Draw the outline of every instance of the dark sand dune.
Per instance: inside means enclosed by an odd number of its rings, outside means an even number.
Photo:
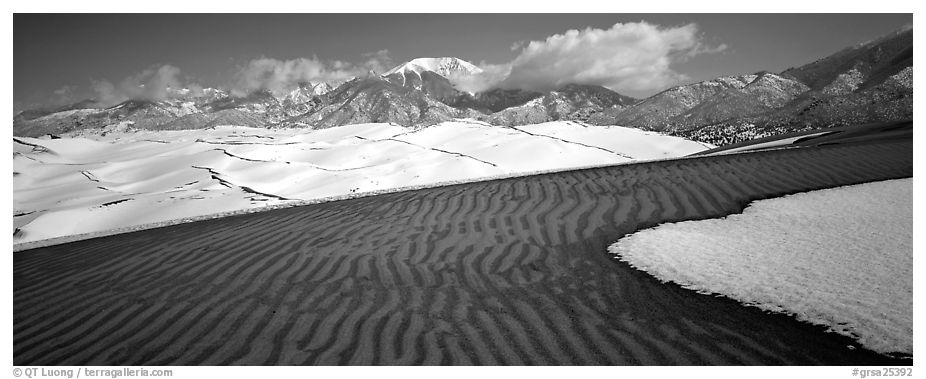
[[[783,315],[771,315],[724,298],[702,295],[660,282],[608,256],[606,247],[622,235],[667,221],[715,217],[739,211],[752,200],[827,187],[913,176],[912,139],[771,151],[602,168],[419,190],[217,219],[29,250],[14,255],[14,361],[16,365],[321,364],[813,364],[845,365],[910,364],[861,349],[846,348],[854,342]]]

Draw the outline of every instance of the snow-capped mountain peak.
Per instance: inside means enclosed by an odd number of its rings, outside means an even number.
[[[295,88],[289,92],[281,95],[277,98],[280,102],[287,101],[294,104],[302,104],[310,101],[312,97],[324,95],[336,87],[326,82],[311,83],[313,82],[302,82]]]
[[[470,75],[482,72],[480,68],[467,61],[453,57],[442,57],[440,58],[417,58],[397,66],[382,75],[386,76],[397,73],[405,73],[412,72],[420,74],[425,71],[431,71],[445,77],[463,74],[464,75]]]

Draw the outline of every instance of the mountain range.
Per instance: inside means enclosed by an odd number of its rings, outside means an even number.
[[[875,122],[912,119],[912,28],[844,49],[817,61],[777,73],[767,72],[727,76],[671,88],[644,99],[635,99],[596,85],[570,84],[545,92],[500,88],[473,93],[460,89],[459,82],[483,73],[479,67],[456,57],[420,58],[401,64],[382,74],[372,73],[340,83],[301,83],[289,93],[277,94],[259,90],[241,96],[219,89],[208,89],[195,93],[186,89],[171,90],[169,100],[155,101],[135,99],[104,108],[89,100],[53,109],[32,109],[14,116],[14,136],[39,136],[83,129],[119,126],[160,130],[193,129],[229,124],[246,126],[323,128],[351,124],[380,122],[419,127],[459,118],[475,119],[503,127],[559,120],[574,120],[600,125],[620,125],[666,133],[718,145],[722,145],[793,131]]]

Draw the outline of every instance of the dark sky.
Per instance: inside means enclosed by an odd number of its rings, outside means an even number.
[[[119,81],[151,67],[168,64],[179,68],[183,77],[206,86],[229,86],[235,73],[253,59],[263,57],[285,60],[303,57],[361,63],[365,54],[386,49],[396,63],[423,56],[456,56],[475,63],[501,64],[511,62],[519,53],[510,47],[520,41],[541,41],[552,35],[587,27],[607,29],[616,23],[644,21],[665,27],[697,23],[700,41],[710,46],[727,45],[724,51],[698,55],[672,65],[672,69],[692,81],[703,80],[722,75],[749,73],[764,70],[778,72],[790,67],[808,63],[851,45],[867,41],[912,23],[912,14],[642,14],[244,14],[222,15],[194,14],[14,14],[14,101],[17,108],[47,101],[56,90],[71,86],[71,96],[91,96],[91,80]],[[662,88],[643,91],[653,94]]]

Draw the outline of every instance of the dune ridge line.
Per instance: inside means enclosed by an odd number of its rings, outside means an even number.
[[[783,315],[769,314],[728,299],[702,295],[657,280],[609,256],[606,249],[616,237],[665,222],[717,217],[741,211],[752,200],[823,188],[913,175],[912,141],[821,146],[646,163],[527,176],[379,195],[216,219],[46,247],[14,254],[14,361],[17,365],[86,364],[186,365],[193,364],[320,364],[324,365],[547,364],[744,364],[909,365],[911,361],[875,354],[850,339]]]

